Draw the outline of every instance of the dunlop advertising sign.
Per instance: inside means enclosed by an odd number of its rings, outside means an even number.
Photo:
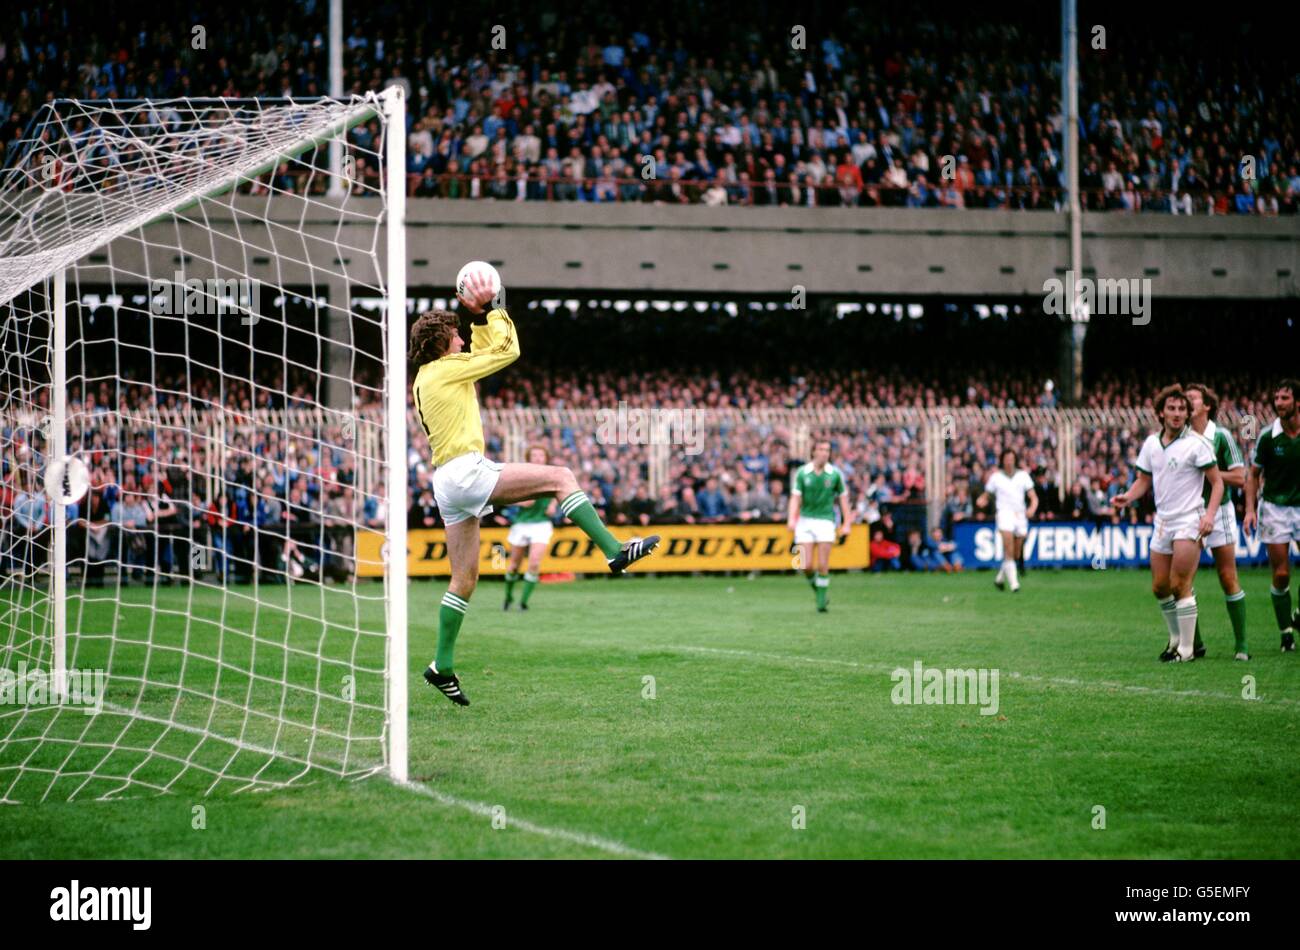
[[[783,524],[753,524],[668,525],[643,527],[635,531],[625,526],[611,526],[612,533],[621,540],[657,533],[664,539],[655,554],[632,567],[631,571],[677,572],[755,570],[785,571],[794,568],[793,536]],[[602,552],[578,528],[566,525],[555,530],[542,565],[542,572],[606,573],[608,569]],[[450,576],[444,532],[440,529],[415,530],[408,533],[408,571],[411,576]],[[847,538],[838,538],[831,555],[831,569],[867,568],[868,564],[868,528],[864,525],[853,525]],[[484,527],[480,534],[480,575],[503,575],[506,567],[506,527]],[[359,576],[382,577],[382,534],[359,530],[356,551]]]

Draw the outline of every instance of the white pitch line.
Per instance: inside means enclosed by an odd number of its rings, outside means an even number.
[[[668,860],[667,856],[633,848],[614,840],[590,834],[545,826],[523,819],[512,817],[507,810],[505,817],[506,824],[522,831],[597,849],[616,856],[648,860]],[[112,712],[133,717],[189,733],[211,738],[234,745],[241,749],[265,754],[275,757],[282,755],[273,749],[252,744],[237,739],[215,736],[199,728],[135,711],[106,701],[103,706]],[[446,806],[459,808],[489,819],[495,817],[493,807],[484,803],[460,798],[444,793],[418,782],[392,782],[395,786],[430,798]],[[376,769],[383,767],[376,763],[370,766]]]
[[[1238,702],[1261,703],[1290,706],[1300,706],[1300,701],[1285,698],[1269,699],[1258,697],[1252,700],[1244,700],[1240,696],[1199,690],[1178,690],[1129,684],[1113,683],[1103,681],[1093,682],[1071,678],[1041,676],[1010,671],[999,671],[1006,677],[1026,682],[1102,691],[1118,690],[1140,694],[1188,698],[1206,698]],[[828,658],[786,655],[744,650],[716,648],[688,645],[664,645],[663,648],[698,653],[725,655],[790,663],[803,663],[849,667],[871,672],[891,673],[902,666],[874,663],[866,663]]]
[[[506,826],[549,838],[558,839],[604,851],[617,856],[649,860],[668,860],[667,856],[633,848],[614,840],[590,834],[545,826],[519,818],[511,817],[507,811],[505,816]],[[442,804],[463,809],[485,818],[494,818],[493,807],[481,802],[455,797],[416,782],[395,784],[410,791],[429,797]]]

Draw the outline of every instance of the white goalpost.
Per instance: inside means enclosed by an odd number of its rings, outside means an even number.
[[[397,87],[348,99],[53,100],[38,113],[0,172],[0,776],[0,803],[176,792],[195,794],[279,787],[309,777],[407,777],[407,413],[405,236],[405,101]]]

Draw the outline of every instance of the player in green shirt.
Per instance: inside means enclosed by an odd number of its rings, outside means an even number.
[[[523,585],[520,602],[520,610],[529,610],[528,601],[539,579],[541,562],[548,548],[553,531],[552,519],[558,503],[555,497],[522,502],[511,510],[513,515],[507,541],[510,551],[510,557],[505,576],[505,596],[503,609],[508,611],[513,601],[513,590],[520,577],[519,572],[526,554],[528,558],[528,570],[523,575]],[[549,465],[549,452],[543,446],[531,446],[525,456],[530,464]]]
[[[1192,383],[1183,387],[1190,407],[1189,425],[1192,431],[1208,442],[1213,453],[1224,484],[1224,496],[1215,518],[1214,529],[1202,540],[1214,559],[1234,635],[1236,660],[1250,660],[1246,640],[1246,616],[1245,593],[1239,582],[1236,563],[1236,546],[1238,531],[1234,507],[1229,494],[1232,488],[1244,488],[1246,471],[1243,457],[1231,434],[1215,422],[1219,401],[1216,393],[1204,384]],[[1203,656],[1205,652],[1198,628],[1196,636],[1196,656]],[[1203,490],[1204,501],[1208,508],[1211,487],[1207,480]]]
[[[787,527],[794,535],[794,541],[799,550],[798,562],[816,596],[817,611],[828,611],[829,566],[831,550],[836,537],[835,510],[837,502],[841,515],[838,533],[841,538],[849,533],[851,522],[847,484],[841,471],[830,463],[831,443],[827,440],[819,440],[814,444],[812,461],[798,468],[792,475]]]
[[[1289,586],[1290,573],[1289,556],[1291,543],[1300,541],[1300,410],[1295,399],[1300,392],[1300,381],[1284,378],[1275,389],[1273,403],[1277,418],[1260,436],[1256,444],[1249,478],[1247,482],[1243,528],[1248,534],[1258,525],[1260,537],[1266,546],[1272,574],[1271,597],[1281,636],[1281,649],[1285,652],[1295,651],[1295,635],[1300,618],[1292,613]]]

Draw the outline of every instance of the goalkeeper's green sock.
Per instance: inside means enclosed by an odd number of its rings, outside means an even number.
[[[468,601],[449,590],[443,596],[439,613],[438,639],[435,660],[433,666],[438,673],[448,675],[452,673],[455,643],[468,606]]]
[[[816,592],[816,575],[811,573],[805,575],[810,588]]]
[[[1270,592],[1272,604],[1280,631],[1286,631],[1291,627],[1292,619],[1289,591],[1289,585],[1285,589],[1280,591],[1275,588],[1270,587]]]
[[[820,610],[826,607],[829,583],[829,575],[820,574],[816,576],[815,587],[817,608]]]
[[[505,604],[511,604],[513,597],[513,588],[519,577],[518,573],[508,572],[504,575],[505,585]]]
[[[533,590],[537,584],[539,579],[539,575],[534,573],[529,572],[524,574],[521,601],[521,606],[527,606],[528,602]]]
[[[622,548],[621,543],[608,531],[583,491],[579,490],[570,494],[560,502],[560,508],[562,513],[592,539],[608,559],[616,556]]]
[[[1226,596],[1226,605],[1232,626],[1235,642],[1235,651],[1241,653],[1248,653],[1246,637],[1246,606],[1245,599],[1246,595],[1244,589]]]

